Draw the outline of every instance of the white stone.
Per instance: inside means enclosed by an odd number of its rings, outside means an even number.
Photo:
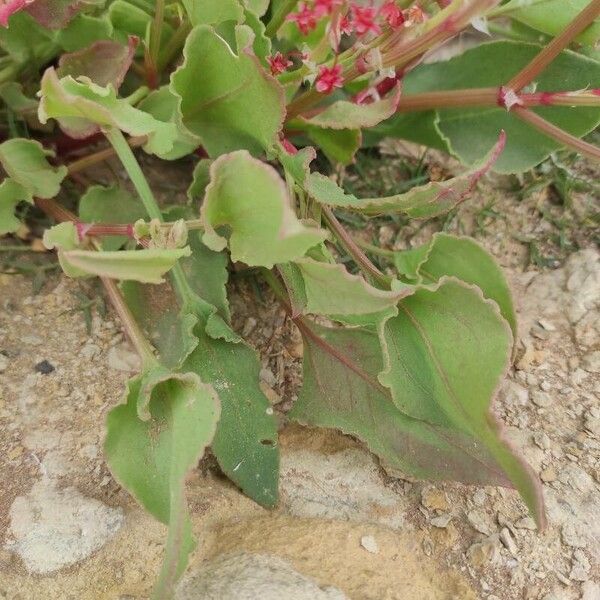
[[[83,496],[74,488],[57,489],[50,480],[45,479],[36,483],[26,496],[20,496],[15,499],[10,510],[12,540],[7,541],[6,548],[19,555],[29,572],[36,574],[48,574],[86,559],[94,552],[104,545],[108,539],[118,531],[124,520],[122,510],[109,507],[97,500]]]
[[[375,554],[379,553],[379,548],[375,538],[371,535],[365,535],[367,536],[362,536],[361,541],[361,546],[367,551],[371,553]]]

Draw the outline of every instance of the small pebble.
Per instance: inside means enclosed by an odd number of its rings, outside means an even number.
[[[51,373],[55,371],[55,367],[48,361],[47,360],[43,360],[35,365],[34,370],[39,373],[46,375]]]
[[[373,535],[368,535],[366,536],[362,536],[361,541],[361,546],[370,553],[377,554],[379,553],[379,549],[377,543]]]

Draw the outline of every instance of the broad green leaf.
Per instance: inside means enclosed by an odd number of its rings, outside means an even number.
[[[132,196],[129,192],[115,185],[110,187],[94,186],[90,187],[82,197],[79,206],[79,216],[82,222],[90,224],[97,223],[120,224],[133,224],[139,219],[145,218],[146,214],[145,210],[139,201]],[[117,250],[127,242],[128,238],[124,236],[107,236],[102,238],[103,249],[111,251]]]
[[[108,11],[109,17],[114,29],[126,35],[135,35],[144,40],[152,19],[151,11],[146,11],[139,7],[124,0],[116,0],[110,4]],[[171,36],[173,32],[172,28],[166,23],[162,26],[166,30],[164,36]]]
[[[497,305],[484,299],[480,290],[453,279],[442,278],[434,289],[422,288],[398,303],[399,313],[384,324],[380,335],[384,350],[384,368],[379,377],[380,382],[389,388],[395,405],[408,417],[433,425],[456,431],[485,448],[519,491],[540,524],[542,520],[542,501],[535,474],[502,439],[499,422],[491,411],[492,403],[509,367],[513,338],[508,324],[501,316]]]
[[[64,131],[73,138],[85,138],[106,127],[115,127],[133,136],[148,136],[148,141],[144,148],[149,152],[163,154],[171,150],[177,137],[177,127],[172,123],[167,123],[156,119],[149,114],[133,107],[125,100],[117,98],[115,90],[111,86],[101,87],[89,81],[77,81],[70,77],[59,78],[53,67],[46,69],[41,84],[41,100],[39,110],[40,121],[44,123],[51,118],[57,119]]]
[[[344,100],[337,101],[328,106],[321,112],[309,118],[298,118],[300,122],[328,129],[359,129],[372,127],[389,118],[395,113],[400,100],[401,88],[399,85],[383,99],[369,104],[358,104]]]
[[[53,127],[46,125],[40,123],[37,115],[39,102],[25,95],[22,84],[12,81],[0,86],[0,97],[10,111],[18,118],[24,120],[29,128],[40,131],[50,131]]]
[[[183,0],[183,4],[189,17],[192,26],[203,25],[215,25],[227,21],[235,21],[239,23],[243,20],[243,8],[238,0]]]
[[[361,146],[362,140],[361,130],[357,129],[327,129],[309,125],[307,124],[304,130],[307,136],[326,156],[333,164],[350,165],[353,161],[356,153]]]
[[[29,201],[30,196],[26,189],[18,183],[8,177],[0,185],[0,236],[17,231],[20,227],[21,223],[15,215],[15,209],[21,201]]]
[[[403,294],[410,293],[410,287],[403,292],[385,291],[372,286],[361,276],[350,274],[343,265],[319,262],[305,257],[290,264],[297,272],[301,279],[302,293],[306,300],[303,312],[308,313],[331,316],[336,315],[361,315],[379,313],[395,306]]]
[[[506,149],[494,167],[495,171],[503,173],[523,172],[538,164],[560,147],[559,143],[542,134],[501,107],[444,109],[438,112],[437,128],[453,154],[468,165],[480,160],[497,139],[500,131],[505,130],[507,137]],[[542,47],[532,44],[508,41],[497,41],[477,46],[450,60],[417,67],[406,76],[403,87],[405,96],[422,92],[445,90],[456,90],[478,87],[497,87],[505,84],[537,55]],[[598,87],[600,80],[600,62],[569,51],[563,51],[536,80],[536,91],[570,91]],[[570,133],[580,137],[595,129],[600,122],[600,107],[568,107],[546,106],[532,109],[541,116]],[[392,127],[395,116],[384,127]],[[428,113],[422,113],[427,120]]]
[[[11,179],[22,186],[28,192],[27,200],[32,201],[34,196],[47,199],[56,196],[60,190],[61,183],[67,173],[66,167],[52,167],[46,157],[53,157],[54,153],[45,149],[39,142],[20,138],[15,138],[0,144],[0,162]]]
[[[213,451],[223,472],[250,497],[259,504],[269,507],[274,506],[278,499],[279,453],[276,424],[270,404],[259,386],[260,365],[256,352],[244,343],[233,344],[222,339],[213,339],[200,327],[195,330],[200,343],[184,363],[183,369],[195,372],[204,380],[212,384],[217,391],[222,403],[222,414],[212,446]]]
[[[58,78],[69,76],[75,79],[82,77],[87,77],[94,83],[102,87],[112,85],[114,89],[119,89],[133,60],[139,40],[131,35],[127,46],[110,40],[100,40],[83,49],[70,53],[62,55],[59,61],[57,72]]]
[[[259,385],[260,364],[255,351],[237,338],[237,343],[233,343],[234,336],[213,336],[207,310],[201,308],[195,312],[180,313],[165,287],[143,286],[127,283],[125,287],[128,304],[138,320],[149,332],[159,351],[161,360],[184,371],[193,371],[218,391],[221,402],[222,412],[212,449],[224,473],[252,499],[265,506],[274,506],[278,497],[279,457],[276,422],[268,401]],[[223,285],[213,279],[212,290],[207,289],[208,280],[204,282],[206,298],[219,297]],[[198,279],[204,275],[210,278],[209,264],[195,275]]]
[[[411,418],[403,413],[394,405],[389,390],[379,383],[375,375],[382,369],[383,363],[378,336],[368,328],[327,328],[304,321],[300,323],[305,345],[302,389],[289,417],[306,425],[338,429],[361,440],[378,456],[389,471],[424,479],[453,480],[471,484],[511,486],[509,479],[484,445],[459,430]],[[405,381],[410,382],[413,372],[405,372]]]
[[[308,146],[301,149],[295,154],[289,154],[282,146],[278,146],[276,154],[277,158],[284,168],[300,186],[304,186],[306,179],[310,173],[310,163],[315,160],[317,155],[316,150],[312,147]]]
[[[180,100],[179,106],[183,125],[195,136],[211,156],[215,156],[243,148],[257,155],[274,146],[284,118],[284,90],[271,75],[262,67],[250,48],[242,48],[237,56],[228,44],[209,26],[197,26],[188,37],[184,49],[184,63],[172,76],[171,89]]]
[[[237,46],[243,48],[252,45],[255,54],[261,61],[263,65],[267,65],[266,57],[272,55],[272,41],[265,33],[265,25],[255,13],[245,8],[244,13],[245,23],[246,27],[237,29]]]
[[[79,14],[64,28],[57,32],[55,40],[66,52],[74,52],[87,47],[94,42],[102,40],[108,40],[112,39],[113,33],[113,27],[107,15],[96,17],[84,14]]]
[[[229,245],[233,261],[242,261],[251,266],[264,266],[270,268],[276,263],[285,262],[302,257],[308,249],[324,240],[327,234],[322,230],[304,225],[295,217],[285,183],[273,168],[252,157],[248,152],[242,150],[218,158],[211,166],[211,182],[207,188],[201,214],[205,229],[203,241],[211,249],[219,251]],[[216,230],[226,226],[230,232],[228,239]]]
[[[270,0],[243,0],[244,5],[250,10],[258,16],[261,17],[266,13],[270,3]]]
[[[332,180],[319,173],[312,173],[306,178],[304,186],[307,192],[320,203],[346,208],[370,214],[385,214],[393,212],[405,213],[412,218],[429,218],[447,213],[467,198],[474,189],[479,179],[489,171],[501,155],[505,142],[505,137],[502,133],[500,138],[482,162],[473,167],[470,171],[448,180],[431,182],[425,185],[415,187],[405,193],[388,197],[359,199],[355,196],[347,193]]]
[[[167,123],[171,123],[175,125],[177,135],[174,141],[173,146],[168,152],[156,154],[164,160],[175,160],[190,154],[198,147],[198,143],[178,122],[178,100],[170,90],[168,86],[163,86],[149,94],[138,106],[140,110],[146,112],[159,121]]]
[[[559,35],[575,17],[589,4],[590,0],[512,0],[502,6],[502,13],[523,23],[532,28],[552,36]],[[575,39],[579,42],[591,46],[595,45],[600,38],[600,19],[599,18]]]
[[[156,248],[126,251],[98,251],[81,250],[77,248],[79,241],[77,231],[72,223],[63,223],[48,230],[44,233],[44,244],[49,249],[57,248],[60,263],[66,275],[72,277],[95,276],[157,284],[163,282],[163,275],[171,269],[180,258],[191,255],[189,247],[178,249],[168,249]]]
[[[197,201],[201,202],[204,197],[205,192],[210,180],[210,166],[212,162],[208,159],[202,159],[195,166],[192,177],[192,182],[187,191],[187,197],[189,202],[192,203]]]
[[[509,324],[515,339],[517,335],[517,321],[510,289],[502,271],[492,256],[472,238],[458,237],[438,232],[430,242],[416,249],[395,253],[394,262],[399,272],[414,283],[425,284],[436,284],[443,276],[453,276],[462,281],[479,287],[486,298],[493,300],[497,303],[504,318]]]
[[[108,464],[115,478],[156,518],[169,526],[167,546],[160,579],[153,598],[160,599],[170,597],[177,578],[183,573],[190,553],[195,547],[185,495],[185,479],[188,472],[195,467],[214,436],[220,412],[219,398],[212,387],[203,383],[198,376],[191,373],[177,374],[156,367],[129,381],[124,403],[111,410],[107,419],[107,434],[104,446]]]
[[[31,68],[39,65],[44,60],[48,61],[47,57],[49,46],[52,42],[53,34],[39,25],[30,15],[24,12],[18,12],[10,17],[9,27],[0,27],[0,47],[19,64],[26,64]]]

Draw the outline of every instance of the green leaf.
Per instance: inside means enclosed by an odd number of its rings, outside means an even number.
[[[342,100],[333,103],[315,116],[308,118],[299,118],[298,121],[327,129],[359,129],[372,127],[389,118],[395,113],[400,100],[401,86],[397,85],[395,89],[387,95],[384,99],[367,104],[357,104],[353,102]]]
[[[18,118],[23,119],[29,128],[39,131],[48,131],[53,128],[40,123],[37,115],[39,102],[25,95],[23,91],[23,86],[16,82],[8,82],[0,86],[0,97],[10,111]]]
[[[28,201],[30,196],[23,186],[11,179],[7,178],[0,185],[0,236],[17,231],[21,224],[20,220],[15,216],[14,212],[17,205],[22,201]]]
[[[383,362],[378,336],[369,328],[327,328],[301,320],[300,327],[305,345],[302,390],[288,417],[307,425],[338,429],[363,441],[381,460],[388,471],[425,479],[451,480],[480,485],[511,485],[506,475],[483,444],[458,430],[411,418],[399,410],[392,400],[389,390],[381,385],[373,374],[382,370]],[[414,372],[406,372],[404,380],[410,382]],[[540,508],[539,517],[543,524],[543,513]],[[419,364],[417,374],[422,370]]]
[[[306,125],[305,132],[307,136],[325,155],[333,164],[350,165],[353,161],[356,153],[361,146],[362,140],[362,135],[360,130],[356,129],[328,129]]]
[[[183,4],[189,17],[192,26],[203,25],[216,25],[226,21],[242,22],[244,11],[238,0],[205,0],[201,1],[195,0],[183,0]]]
[[[452,152],[464,163],[471,164],[479,160],[497,140],[500,131],[505,130],[507,137],[506,149],[494,167],[495,171],[503,173],[523,172],[538,164],[562,146],[501,107],[440,109],[437,127]],[[478,87],[497,87],[505,84],[536,56],[542,47],[532,44],[508,41],[497,41],[477,46],[450,60],[417,67],[406,76],[403,89],[405,96],[422,92],[445,90],[456,90]],[[571,51],[563,51],[536,80],[536,91],[570,91],[596,87],[600,79],[600,63]],[[539,115],[575,136],[584,136],[600,124],[600,109],[596,107],[570,107],[546,106],[532,109]]]
[[[180,258],[191,255],[189,247],[178,249],[169,249],[155,248],[127,251],[93,251],[76,249],[79,242],[77,231],[72,223],[63,223],[48,230],[44,233],[44,245],[50,249],[57,248],[60,262],[65,274],[71,277],[95,276],[157,284],[164,281],[162,276],[171,269]]]
[[[47,157],[53,157],[54,153],[45,149],[39,142],[20,138],[15,138],[0,144],[0,162],[8,175],[14,182],[20,184],[27,193],[27,200],[32,201],[34,196],[47,199],[56,196],[60,190],[60,186],[67,173],[66,166],[54,167],[49,164]]]
[[[479,287],[485,297],[497,303],[504,318],[509,324],[515,339],[517,335],[517,321],[510,289],[502,271],[492,256],[473,239],[465,237],[457,237],[442,233],[437,233],[430,242],[418,248],[394,254],[394,261],[399,272],[413,283],[424,284],[435,284],[445,276],[453,276],[462,281]]]
[[[489,171],[501,155],[505,142],[505,137],[502,133],[500,138],[481,162],[465,173],[445,181],[437,181],[413,188],[408,192],[390,197],[358,199],[353,194],[348,194],[332,180],[319,173],[312,173],[306,178],[304,186],[308,194],[323,204],[351,209],[370,214],[386,214],[394,212],[404,213],[413,218],[431,218],[448,212],[467,198],[474,189],[480,178]]]
[[[242,261],[251,266],[264,266],[270,268],[276,263],[285,262],[299,258],[311,247],[323,241],[327,235],[325,231],[303,225],[297,218],[292,208],[285,183],[273,168],[254,158],[246,151],[238,151],[218,158],[211,166],[211,182],[207,188],[201,214],[205,229],[203,241],[211,249],[219,251],[226,247],[228,241],[233,261]],[[229,240],[218,233],[216,229],[226,226],[230,229]]]
[[[133,136],[149,136],[145,148],[148,152],[163,154],[171,150],[177,137],[177,129],[174,124],[160,121],[148,114],[129,105],[126,100],[117,98],[115,90],[111,86],[101,87],[89,81],[76,81],[70,77],[59,79],[55,70],[51,67],[45,71],[41,84],[41,100],[39,110],[40,122],[45,123],[50,118],[57,119],[63,130],[72,137],[85,138],[97,132],[102,128],[115,127]]]
[[[176,128],[176,137],[173,143],[173,147],[167,152],[155,153],[164,160],[175,160],[190,154],[198,147],[198,143],[178,122],[178,100],[173,94],[168,86],[164,86],[152,92],[138,104],[139,110],[146,112],[159,121],[173,124]]]
[[[88,47],[91,43],[102,40],[108,40],[112,38],[113,34],[113,27],[107,15],[96,17],[84,14],[79,14],[64,28],[57,32],[55,40],[66,52],[73,52]]]
[[[209,26],[197,26],[188,37],[184,49],[184,63],[172,76],[171,89],[180,100],[180,108],[182,123],[202,144],[210,156],[216,156],[239,149],[245,149],[256,154],[272,147],[275,143],[284,119],[284,91],[274,78],[262,67],[250,48],[242,48],[238,57],[230,46]]]
[[[79,216],[82,222],[90,224],[97,223],[120,224],[131,224],[147,216],[143,207],[127,190],[115,185],[110,187],[96,186],[90,187],[82,197],[79,206]],[[119,250],[129,239],[125,236],[107,236],[102,238],[102,245],[105,250]]]
[[[429,424],[454,430],[485,447],[515,486],[540,524],[542,520],[542,502],[536,476],[502,439],[499,422],[491,412],[491,404],[509,367],[513,340],[509,326],[501,316],[495,303],[484,300],[481,291],[456,280],[442,278],[435,289],[421,289],[400,301],[398,315],[388,320],[381,329],[381,339],[384,349],[384,368],[379,377],[380,382],[391,390],[394,404],[407,416]]]
[[[532,28],[552,36],[559,35],[577,15],[589,4],[589,0],[513,0],[502,6],[502,12]],[[576,38],[579,43],[594,46],[600,38],[600,19],[596,19],[587,29]]]
[[[111,84],[115,89],[119,89],[133,60],[139,40],[131,35],[127,46],[110,40],[100,40],[83,49],[70,53],[62,55],[59,61],[57,76],[61,78],[68,76],[73,78],[86,77],[99,86],[105,87]]]
[[[244,5],[250,10],[258,16],[261,17],[266,13],[270,3],[270,0],[243,0]]]
[[[190,203],[197,201],[201,202],[204,197],[206,189],[210,181],[210,168],[212,161],[208,159],[202,159],[195,166],[192,177],[192,182],[187,191],[187,198]]]
[[[379,313],[395,306],[400,298],[412,290],[408,287],[402,292],[396,292],[380,290],[367,283],[363,277],[350,274],[343,265],[319,262],[305,257],[288,265],[296,271],[301,280],[302,295],[305,299],[303,312],[327,316],[344,315],[361,315]],[[290,278],[284,277],[288,284]],[[296,286],[299,284],[296,278]]]
[[[156,518],[169,526],[167,548],[159,582],[154,597],[160,599],[170,597],[174,584],[185,568],[189,554],[195,546],[185,496],[185,479],[188,472],[196,466],[215,433],[220,411],[218,396],[212,387],[203,383],[198,376],[191,373],[175,374],[158,367],[129,381],[124,403],[111,410],[107,419],[107,434],[104,447],[109,466],[116,479]]]

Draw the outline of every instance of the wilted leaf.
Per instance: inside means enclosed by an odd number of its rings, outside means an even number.
[[[44,149],[40,142],[19,138],[15,138],[0,144],[0,162],[11,179],[22,186],[28,194],[27,200],[32,201],[34,196],[47,199],[56,196],[60,190],[61,183],[67,173],[66,166],[54,167],[49,164],[47,157],[54,156],[54,152]]]
[[[443,276],[453,276],[462,281],[478,286],[486,297],[497,303],[504,318],[509,324],[516,340],[517,322],[510,290],[502,271],[490,254],[472,238],[452,236],[444,233],[437,233],[429,243],[409,251],[395,253],[394,261],[399,272],[413,283],[436,284]]]
[[[272,147],[282,126],[284,115],[284,90],[271,75],[262,67],[250,48],[242,48],[237,56],[228,44],[209,26],[197,26],[188,37],[184,50],[184,63],[172,76],[171,89],[179,97],[182,123],[196,137],[211,156],[216,156],[239,149],[244,149],[257,154]]]
[[[33,0],[27,3],[26,10],[35,20],[43,26],[50,29],[63,29],[81,10],[100,7],[104,4],[104,0]]]
[[[55,70],[51,67],[45,71],[41,84],[41,100],[39,110],[40,122],[45,123],[50,118],[57,119],[65,132],[72,137],[85,138],[97,132],[103,127],[115,127],[134,136],[148,136],[148,141],[145,147],[148,151],[162,154],[170,151],[177,136],[177,129],[173,123],[167,123],[157,120],[149,114],[133,107],[124,100],[117,98],[115,90],[111,86],[101,87],[89,81],[77,81],[70,77],[59,79]]]
[[[379,214],[401,212],[412,218],[429,218],[446,213],[465,200],[474,189],[479,179],[489,171],[501,155],[506,138],[503,132],[498,141],[482,162],[466,173],[445,181],[438,181],[415,187],[408,192],[390,197],[359,199],[351,194],[347,194],[332,180],[318,173],[312,173],[306,179],[304,187],[311,196],[321,203],[356,210],[370,214]]]
[[[100,40],[85,48],[72,53],[62,55],[60,59],[57,74],[59,78],[70,76],[74,79],[82,76],[86,77],[99,86],[105,87],[111,84],[117,91],[122,83],[126,74],[132,63],[139,39],[130,35],[127,46],[111,40]]]
[[[191,373],[175,374],[157,366],[129,382],[125,398],[126,403],[116,407],[108,414],[105,452],[109,466],[116,479],[156,518],[169,526],[166,552],[160,579],[154,597],[162,599],[170,596],[174,584],[185,568],[190,553],[195,546],[185,496],[185,479],[188,472],[195,467],[214,436],[220,412],[219,399],[213,388],[203,383],[198,376]]]
[[[247,151],[238,151],[218,158],[211,166],[211,182],[207,188],[201,214],[205,227],[203,241],[209,248],[218,251],[226,247],[228,240],[233,261],[240,261],[252,266],[272,267],[275,263],[286,262],[303,256],[307,250],[325,239],[326,231],[305,226],[297,218],[290,204],[290,199],[284,182],[273,168],[254,158]],[[229,240],[218,233],[216,229],[227,226],[230,231]]]

